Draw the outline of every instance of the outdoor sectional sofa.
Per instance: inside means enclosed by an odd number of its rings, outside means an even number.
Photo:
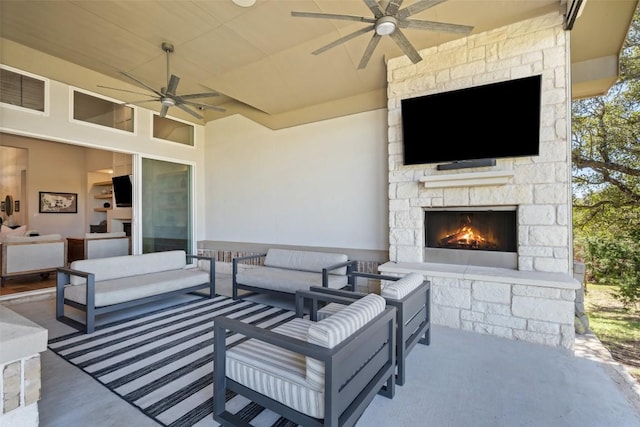
[[[74,261],[69,268],[58,268],[56,288],[56,319],[87,333],[94,332],[96,319],[98,315],[182,294],[204,289],[208,289],[207,298],[215,297],[215,263],[213,258],[195,255],[188,255],[182,250],[171,251]],[[65,315],[65,305],[69,306],[84,312],[85,318],[84,324]],[[186,263],[190,259],[208,261],[209,266],[208,270],[199,266],[191,266]]]
[[[271,248],[266,253],[237,257],[232,260],[232,295],[234,299],[238,299],[238,290],[242,289],[250,292],[294,295],[298,290],[307,290],[313,286],[319,286],[335,289],[349,288],[353,290],[353,285],[351,281],[351,273],[356,269],[357,261],[349,261],[346,254]],[[258,262],[263,261],[263,265],[248,265],[240,270],[240,263],[249,261]]]

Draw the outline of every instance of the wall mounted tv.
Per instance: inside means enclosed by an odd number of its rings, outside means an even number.
[[[464,161],[539,155],[541,92],[541,75],[529,77],[401,100],[404,164],[409,165]]]
[[[117,207],[132,207],[132,183],[130,174],[122,176],[112,177],[113,190],[114,194],[115,202]]]

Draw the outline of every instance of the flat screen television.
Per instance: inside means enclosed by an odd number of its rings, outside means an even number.
[[[541,75],[517,79],[401,100],[404,165],[411,165],[539,155],[541,92]]]
[[[130,174],[122,176],[112,177],[113,190],[115,201],[117,207],[132,207],[132,183]]]

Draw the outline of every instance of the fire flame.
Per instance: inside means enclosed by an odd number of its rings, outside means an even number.
[[[464,224],[453,233],[448,235],[440,240],[440,247],[475,248],[485,248],[493,246],[495,245],[489,241],[471,226],[471,218],[467,216]]]

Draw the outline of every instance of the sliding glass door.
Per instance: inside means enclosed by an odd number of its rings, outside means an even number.
[[[142,215],[142,253],[158,252],[179,249],[185,250],[188,254],[192,253],[192,225],[191,174],[191,166],[187,165],[151,159],[143,158],[142,163],[141,201]]]

